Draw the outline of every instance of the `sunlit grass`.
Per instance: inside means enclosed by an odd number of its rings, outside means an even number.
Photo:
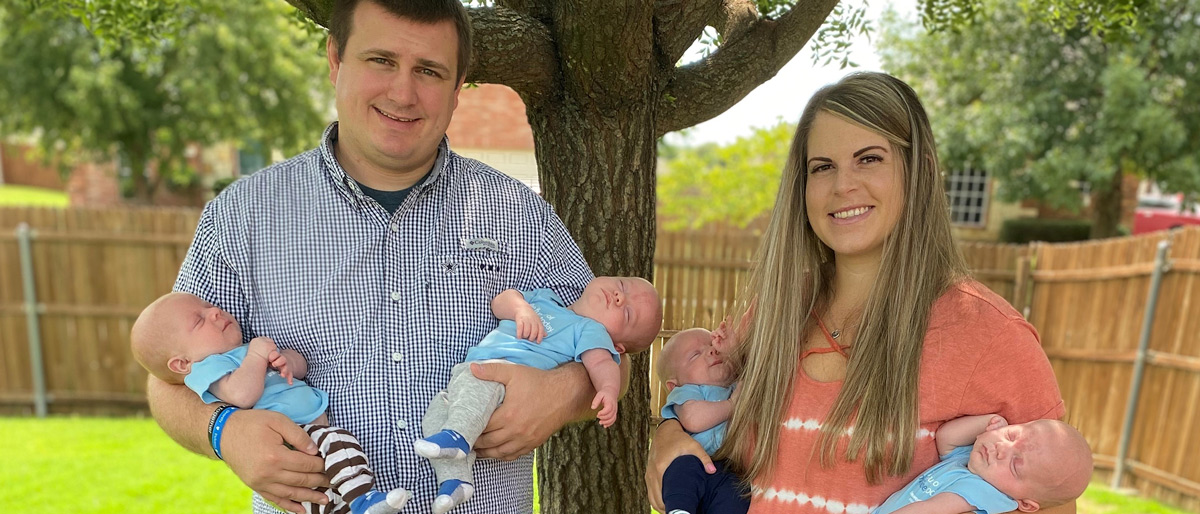
[[[48,189],[15,185],[0,185],[0,206],[42,206],[64,208],[68,206],[68,196],[65,192]]]
[[[245,514],[250,512],[250,490],[220,462],[195,455],[177,445],[149,418],[109,418],[53,417],[45,419],[0,417],[0,454],[4,459],[0,467],[0,504],[9,505],[8,511],[26,514],[59,514],[65,512],[86,512],[90,514],[157,514],[163,512],[186,512],[190,514]],[[537,502],[537,491],[535,486],[535,513]]]
[[[62,417],[42,420],[27,418],[0,418],[0,452],[5,462],[0,468],[0,504],[9,505],[13,512],[36,514],[83,512],[98,514],[147,514],[165,512],[185,512],[201,514],[249,513],[250,492],[222,463],[194,455],[175,444],[149,419],[125,418],[121,419]]]
[[[1189,512],[1168,507],[1161,504],[1141,497],[1122,494],[1102,485],[1094,483],[1088,487],[1083,496],[1077,502],[1077,509],[1080,514],[1189,514]]]
[[[63,512],[87,512],[91,514],[147,514],[163,512],[184,512],[200,514],[248,513],[250,492],[222,463],[195,455],[179,447],[164,434],[150,418],[106,418],[52,417],[44,420],[29,418],[0,418],[0,454],[5,457],[0,472],[0,503],[13,506],[10,510],[29,514],[57,514]],[[1189,514],[1144,498],[1123,495],[1098,484],[1092,484],[1078,502],[1079,514]],[[535,486],[535,512],[538,504],[538,493]]]

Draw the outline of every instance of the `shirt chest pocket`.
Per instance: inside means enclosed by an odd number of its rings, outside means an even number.
[[[508,265],[502,252],[487,250],[464,250],[451,253],[436,254],[426,264],[424,272],[426,309],[431,315],[428,327],[435,343],[439,345],[448,345],[465,353],[466,349],[474,345],[499,323],[491,311],[491,300],[503,290],[509,288]]]

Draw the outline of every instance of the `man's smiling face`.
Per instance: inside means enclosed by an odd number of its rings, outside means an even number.
[[[360,174],[351,170],[367,168],[386,174],[424,174],[435,161],[439,144],[446,131],[457,103],[461,83],[456,78],[457,64],[457,35],[453,21],[448,20],[431,24],[421,23],[393,15],[369,0],[356,8],[343,55],[339,55],[332,38],[328,45],[331,80],[335,87],[339,123],[337,148],[339,161],[354,178],[361,180]]]

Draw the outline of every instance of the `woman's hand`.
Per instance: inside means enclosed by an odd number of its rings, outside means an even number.
[[[666,421],[658,427],[654,435],[648,456],[645,477],[649,502],[654,509],[660,512],[665,512],[662,496],[662,479],[666,470],[675,459],[684,455],[693,455],[700,459],[706,471],[710,474],[715,473],[716,469],[711,460],[700,444],[685,431],[677,420],[672,419]]]

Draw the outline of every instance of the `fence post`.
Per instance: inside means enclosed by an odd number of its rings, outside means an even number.
[[[1014,290],[1013,306],[1028,322],[1033,323],[1030,319],[1035,284],[1033,273],[1037,263],[1042,243],[1034,241],[1028,244],[1025,256],[1018,256]]]
[[[1144,320],[1134,363],[1134,371],[1119,443],[1119,449],[1111,485],[1112,489],[1119,489],[1123,476],[1134,419],[1137,408],[1145,365],[1146,356],[1163,275],[1170,268],[1166,258],[1171,244],[1169,238],[1159,242],[1144,316]]]
[[[36,415],[40,418],[46,417],[47,411],[47,399],[41,341],[31,251],[31,241],[33,234],[28,224],[23,222],[18,225],[16,233],[18,241],[23,285],[28,336]]]
[[[1029,256],[1018,256],[1017,260],[1014,280],[1013,307],[1025,317],[1028,317],[1028,311],[1029,303],[1028,299],[1029,287],[1029,283],[1031,276],[1031,264]]]

